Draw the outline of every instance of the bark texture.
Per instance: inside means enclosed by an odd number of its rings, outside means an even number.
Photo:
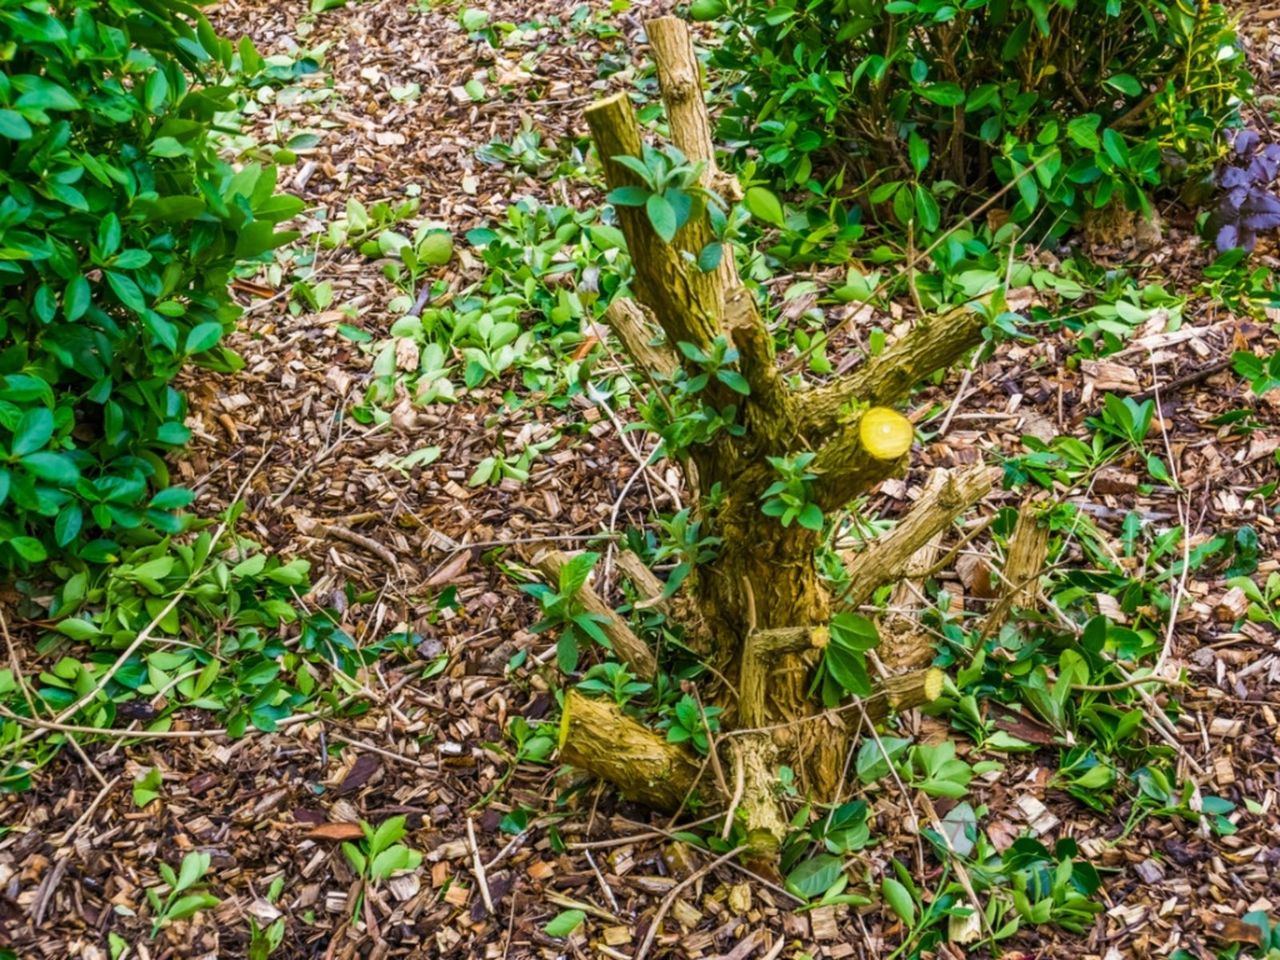
[[[1039,578],[1045,567],[1048,548],[1049,529],[1041,521],[1040,512],[1033,503],[1023,503],[1009,545],[1002,574],[1002,587],[999,600],[983,623],[983,635],[989,635],[999,630],[1013,609],[1021,607],[1032,607],[1039,594]]]
[[[917,553],[967,509],[989,493],[997,471],[982,464],[974,467],[951,471],[939,470],[932,475],[919,500],[918,506],[891,530],[860,553],[846,561],[850,578],[849,586],[841,599],[845,604],[855,607],[866,602],[877,587],[901,579]]]
[[[701,764],[690,752],[675,744],[668,743],[663,736],[627,716],[613,703],[589,698],[571,688],[566,694],[562,716],[559,756],[566,763],[584,769],[614,784],[627,799],[641,802],[658,810],[670,812],[681,806],[694,790]]]

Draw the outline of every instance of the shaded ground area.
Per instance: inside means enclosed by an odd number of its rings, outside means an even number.
[[[371,428],[342,415],[368,384],[370,358],[337,324],[386,336],[393,290],[364,256],[345,247],[317,253],[316,278],[334,284],[331,308],[290,312],[275,280],[242,288],[250,313],[234,345],[249,361],[243,374],[189,379],[197,441],[179,469],[210,515],[247,482],[242,533],[315,563],[314,602],[346,611],[348,630],[363,644],[401,628],[421,635],[416,649],[383,660],[364,679],[374,701],[365,715],[239,739],[161,741],[92,751],[94,770],[64,754],[34,791],[2,799],[0,918],[22,957],[106,957],[105,933],[116,931],[143,957],[246,956],[250,917],[290,921],[277,957],[440,957],[631,956],[659,900],[708,858],[669,837],[675,825],[619,803],[609,791],[551,766],[513,762],[509,718],[537,719],[553,712],[551,640],[527,632],[536,614],[498,563],[506,543],[587,537],[673,507],[660,485],[626,484],[637,465],[616,424],[581,398],[531,416],[503,402],[518,376],[447,405],[400,409],[389,424]],[[282,183],[312,204],[316,231],[354,196],[366,203],[420,189],[420,216],[446,223],[456,234],[501,215],[514,197],[550,188],[477,161],[475,149],[528,123],[567,155],[584,134],[581,109],[599,93],[632,86],[644,49],[628,43],[657,5],[619,14],[491,3],[492,20],[539,24],[488,62],[450,9],[377,1],[308,15],[300,5],[222,4],[214,17],[226,35],[250,34],[264,53],[299,55],[324,46],[323,69],[264,97],[254,126],[264,143],[315,130],[321,135]],[[1048,841],[1073,835],[1104,874],[1107,910],[1085,934],[1023,932],[1012,947],[1029,956],[1165,956],[1180,946],[1202,956],[1249,910],[1280,911],[1278,636],[1269,626],[1233,631],[1215,615],[1225,584],[1191,578],[1170,651],[1191,677],[1178,727],[1183,771],[1230,800],[1253,799],[1261,813],[1237,811],[1238,833],[1218,837],[1177,821],[1148,819],[1121,839],[1127,809],[1098,816],[1051,786],[1056,750],[1011,757],[1007,769],[973,792],[993,839],[1030,829]],[[1274,505],[1252,493],[1276,476],[1276,393],[1256,401],[1219,361],[1270,336],[1265,329],[1192,302],[1182,338],[1157,335],[1106,365],[1061,369],[1062,339],[1003,347],[992,361],[917,396],[914,409],[951,408],[948,426],[925,447],[906,480],[888,483],[870,509],[892,517],[914,498],[928,469],[1021,452],[1021,437],[1072,433],[1108,389],[1159,396],[1162,427],[1180,486],[1138,496],[1131,463],[1119,465],[1075,502],[1113,539],[1130,509],[1157,523],[1175,523],[1181,509],[1200,537],[1250,524],[1259,534],[1262,574],[1279,568]],[[885,957],[903,931],[887,912],[826,907],[798,914],[776,879],[726,866],[682,892],[657,943],[677,957]],[[410,844],[427,855],[421,870],[372,894],[354,918],[356,880],[337,847],[360,818],[374,823],[398,813],[408,816]],[[212,888],[222,905],[149,941],[143,889],[157,882],[156,862],[197,846],[213,854]],[[1184,215],[1169,211],[1161,241],[1145,251],[1099,241],[1092,256],[1152,264],[1174,288],[1206,261]],[[532,467],[529,481],[470,487],[466,480],[502,433],[515,446],[556,426],[566,435]],[[914,864],[917,839],[902,797],[889,787],[871,794],[874,874],[893,856]],[[164,770],[164,800],[140,812],[130,801],[133,776],[149,765]],[[575,906],[589,918],[569,945],[542,932],[548,918]],[[1261,429],[1236,437],[1209,420],[1236,406],[1255,406]],[[558,182],[553,200],[583,209],[600,202],[593,190]],[[954,572],[942,576],[965,610],[982,610],[985,599]],[[1267,20],[1245,30],[1264,69],[1271,59]],[[923,740],[946,737],[944,723],[913,715],[904,726]],[[465,255],[446,274],[454,292],[479,275]],[[442,448],[435,463],[405,469],[396,463],[428,444]],[[462,89],[479,68],[493,95],[475,103]],[[998,493],[980,509],[988,514],[1019,499]],[[264,898],[278,876],[285,882],[276,906]],[[1048,743],[1030,721],[1020,735]],[[392,95],[418,83],[416,99]]]

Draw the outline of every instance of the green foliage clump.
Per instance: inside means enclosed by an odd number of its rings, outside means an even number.
[[[262,68],[262,60],[246,39],[237,50],[217,36],[195,7],[180,0],[34,3],[0,0],[0,387],[0,569],[23,569],[61,555],[76,564],[111,562],[127,545],[181,530],[190,492],[172,486],[162,455],[188,441],[185,399],[170,383],[185,362],[228,371],[240,361],[218,343],[238,316],[226,286],[236,262],[260,256],[297,235],[274,229],[301,209],[300,200],[275,194],[276,168],[252,164],[237,170],[217,154],[217,136],[233,106],[243,71]]]
[[[713,61],[739,74],[721,131],[738,149],[758,156],[759,170],[785,186],[805,186],[818,192],[851,188],[882,218],[929,233],[937,229],[950,200],[1017,183],[1008,205],[1013,221],[1027,223],[1044,210],[1038,231],[1059,234],[1080,221],[1084,210],[1116,203],[1147,213],[1150,193],[1160,186],[1203,181],[1225,144],[1220,131],[1238,123],[1239,104],[1250,96],[1251,82],[1228,12],[1219,4],[1174,0],[891,0],[735,0],[729,6],[725,41]]]

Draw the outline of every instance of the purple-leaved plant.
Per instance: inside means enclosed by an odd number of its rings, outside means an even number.
[[[1219,170],[1217,184],[1224,192],[1209,222],[1215,244],[1220,252],[1240,247],[1248,251],[1254,248],[1258,231],[1280,228],[1280,198],[1270,191],[1280,169],[1280,144],[1273,143],[1262,145],[1260,135],[1252,130],[1242,130],[1234,138],[1232,163]]]

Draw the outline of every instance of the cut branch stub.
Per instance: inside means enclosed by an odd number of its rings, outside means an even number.
[[[560,732],[559,755],[563,762],[587,771],[615,785],[624,797],[663,811],[675,811],[694,789],[700,770],[700,762],[682,746],[668,742],[663,736],[624,714],[620,708],[611,702],[592,699],[570,687],[565,696]]]
[[[878,586],[900,579],[914,555],[932,538],[947,527],[965,510],[990,492],[996,471],[983,465],[951,471],[937,471],[930,479],[916,506],[890,531],[871,544],[861,553],[846,559],[850,580],[842,599],[845,604],[854,607],[864,604]]]
[[[657,380],[670,380],[679,368],[680,362],[673,348],[665,339],[661,329],[640,305],[627,298],[616,298],[610,304],[603,316],[604,321],[613,331],[630,357],[645,374]]]
[[[839,430],[848,417],[846,410],[851,398],[874,405],[886,405],[900,402],[906,398],[914,386],[934,371],[950,366],[981,342],[986,320],[973,304],[967,304],[935,316],[920,318],[914,327],[879,356],[868,361],[863,367],[805,394],[800,397],[800,433],[814,443],[819,443]]]
[[[653,229],[643,207],[619,206],[617,213],[636,274],[634,287],[640,301],[651,309],[666,333],[669,344],[688,342],[702,349],[707,348],[719,331],[719,318],[722,290],[718,273],[703,273],[697,265],[684,257],[679,246],[665,243]],[[616,159],[620,156],[643,157],[642,139],[627,93],[618,93],[594,104],[586,110],[587,121],[604,169],[607,186],[612,190],[622,186],[643,187],[640,176]],[[691,250],[695,261],[699,251]]]
[[[914,437],[914,428],[907,418],[893,410],[883,407],[872,407],[865,412],[859,423],[859,440],[865,450],[877,460],[892,461],[904,455],[910,450]]]
[[[877,685],[876,691],[862,702],[868,721],[877,722],[894,712],[900,712],[929,704],[940,697],[944,686],[945,674],[939,668],[927,668],[884,678]]]
[[[617,658],[629,667],[636,676],[646,680],[652,680],[657,672],[656,658],[650,649],[590,586],[583,586],[578,592],[577,599],[588,612],[607,618],[600,626]],[[552,585],[558,582],[561,568],[571,557],[553,548],[536,553],[531,562]]]
[[[808,626],[758,630],[749,635],[746,641],[739,678],[739,694],[738,721],[741,726],[750,728],[763,725],[766,721],[766,691],[773,668],[785,656],[821,650],[829,641],[829,629],[824,626]]]
[[[647,609],[655,607],[665,611],[671,607],[668,598],[664,596],[666,585],[656,576],[639,556],[628,548],[618,552],[617,563],[618,569],[628,578],[641,596],[635,605],[635,609]]]
[[[825,513],[839,508],[904,467],[912,433],[910,422],[900,415],[884,408],[872,408],[852,422],[847,423],[819,450],[811,469],[819,476],[814,485],[814,499]],[[873,421],[864,432],[863,425],[869,415]],[[905,428],[896,421],[903,421]],[[873,442],[870,448],[866,440]],[[885,436],[886,427],[890,435]]]

